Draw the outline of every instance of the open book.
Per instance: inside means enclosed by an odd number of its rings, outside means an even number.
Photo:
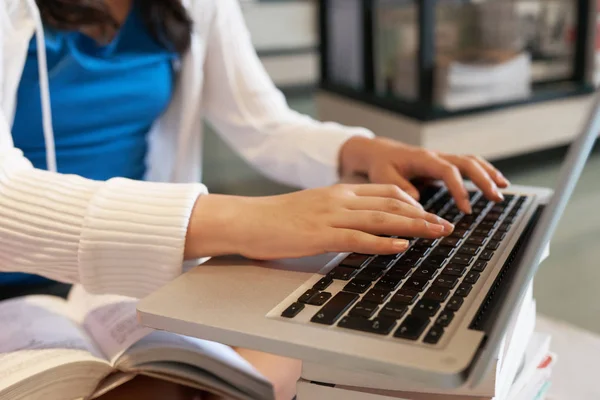
[[[0,302],[0,400],[38,399],[51,400],[70,400],[82,398],[95,398],[141,374],[184,384],[229,398],[243,400],[270,400],[274,398],[273,389],[268,381],[230,347],[216,343],[146,328],[139,325],[136,316],[136,300],[117,296],[93,296],[76,286],[67,301],[49,296],[29,296]]]

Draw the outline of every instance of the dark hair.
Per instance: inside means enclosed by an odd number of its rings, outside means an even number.
[[[119,25],[112,16],[104,0],[36,0],[44,23],[50,27],[67,30],[79,30],[84,27],[98,27],[104,36],[111,37],[119,29]],[[185,8],[179,0],[143,0],[138,2],[143,19],[154,39],[169,49],[181,53],[185,52],[190,46],[192,27],[192,22]]]

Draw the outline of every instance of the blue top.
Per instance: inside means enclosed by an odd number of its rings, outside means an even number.
[[[142,179],[145,172],[145,158],[147,150],[147,135],[153,123],[165,110],[171,99],[174,83],[173,60],[177,55],[157,43],[153,38],[139,15],[138,9],[136,4],[113,41],[105,46],[98,45],[96,41],[81,33],[46,30],[46,46],[55,143],[58,171],[62,173],[75,174],[95,180],[105,180],[115,177]],[[34,37],[31,41],[17,96],[17,108],[12,131],[15,147],[20,148],[36,168],[46,169],[46,154],[43,133],[36,42]],[[23,274],[0,274],[0,284],[27,283],[43,279]]]

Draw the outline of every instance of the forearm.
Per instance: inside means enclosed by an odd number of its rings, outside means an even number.
[[[199,197],[194,206],[187,229],[184,254],[186,260],[224,255],[235,254],[240,250],[236,247],[235,240],[239,235],[238,231],[241,216],[240,212],[243,206],[251,202],[251,198],[211,194]]]
[[[79,177],[52,173],[34,169],[18,150],[5,150],[0,161],[0,258],[0,271],[33,273],[63,282],[82,283],[89,292],[112,293],[140,297],[161,286],[181,273],[186,230],[194,202],[205,189],[203,185],[175,185],[114,179],[107,182],[96,182]]]

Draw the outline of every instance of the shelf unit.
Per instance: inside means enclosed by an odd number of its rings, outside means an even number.
[[[573,27],[574,44],[569,76],[535,82],[528,98],[450,111],[435,102],[434,96],[436,57],[436,7],[445,3],[469,3],[469,0],[320,0],[321,79],[317,96],[317,107],[320,118],[352,125],[366,126],[378,134],[433,149],[481,154],[492,159],[507,157],[567,143],[577,130],[590,94],[594,89],[594,71],[596,24],[596,0],[573,0],[575,23]],[[416,80],[416,96],[411,99],[379,92],[377,88],[376,65],[377,37],[375,33],[377,8],[381,1],[402,4],[414,4],[417,22],[415,61],[417,71]],[[340,81],[332,72],[340,62],[349,65],[347,77],[351,83]],[[345,38],[345,46],[335,46],[335,34]],[[344,34],[333,31],[341,20],[345,23]],[[340,47],[349,53],[347,57],[341,57]],[[518,0],[499,0],[509,2]]]
[[[458,110],[448,110],[434,103],[434,73],[436,66],[436,7],[449,3],[471,3],[464,0],[320,0],[321,79],[319,87],[321,91],[327,92],[403,115],[421,121],[432,121],[517,106],[589,94],[594,90],[593,81],[589,73],[589,66],[595,55],[589,50],[593,37],[589,34],[592,22],[588,16],[593,0],[561,0],[565,2],[570,1],[576,9],[575,13],[576,17],[572,73],[568,77],[537,82],[532,85],[532,95],[526,99]],[[381,6],[382,1],[387,5],[392,4],[416,8],[418,47],[415,57],[418,93],[415,99],[406,99],[399,96],[378,93],[375,87],[376,73],[376,44],[377,7]],[[360,62],[356,69],[361,76],[355,81],[360,84],[343,84],[333,76],[332,68],[333,44],[332,40],[334,25],[343,22],[335,14],[344,14],[346,30],[356,36],[356,49],[349,49],[346,43],[345,51],[361,57],[352,57],[347,62]],[[341,56],[340,52],[336,50],[335,56]],[[515,0],[500,0],[508,3]],[[549,0],[536,0],[542,3]],[[353,14],[354,18],[347,18]]]

